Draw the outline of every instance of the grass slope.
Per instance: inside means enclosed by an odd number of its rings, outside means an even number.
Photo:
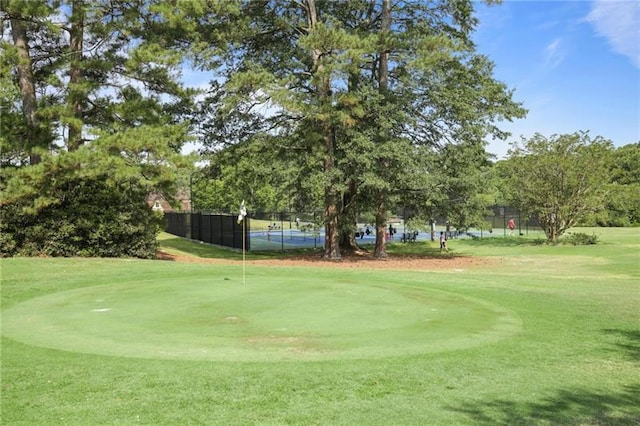
[[[495,265],[458,271],[377,271],[259,267],[248,268],[246,289],[242,289],[241,267],[118,259],[2,259],[2,313],[2,424],[382,424],[640,424],[640,229],[591,229],[579,231],[600,234],[601,244],[585,247],[536,245],[527,238],[494,238],[472,241],[450,241],[451,255],[495,256]],[[157,347],[192,347],[219,320],[252,319],[255,324],[228,323],[217,329],[215,338],[229,345],[213,357],[158,354]],[[273,329],[299,327],[296,333],[322,335],[318,346],[333,346],[334,351],[313,352],[299,340],[279,339]],[[125,314],[106,322],[108,311],[90,311],[119,306]],[[151,352],[136,358],[133,341]],[[257,351],[236,354],[238,341]],[[185,330],[175,321],[159,324],[165,318],[183,318]],[[430,317],[433,307],[452,315]],[[194,309],[193,299],[200,297],[204,311]],[[212,310],[221,312],[216,322],[206,314]],[[211,286],[219,298],[212,307]],[[347,290],[355,291],[355,300],[347,298]],[[429,320],[423,327],[411,328],[422,320]],[[273,339],[250,340],[267,334]],[[492,326],[500,329],[488,339]],[[399,306],[407,309],[394,317]],[[411,250],[399,245],[391,250]],[[111,296],[114,304],[102,305]]]

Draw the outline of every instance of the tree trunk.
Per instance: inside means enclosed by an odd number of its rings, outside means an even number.
[[[388,73],[389,51],[388,47],[383,44],[380,54],[378,75],[379,77],[379,91],[384,94],[388,91]],[[386,42],[391,28],[391,13],[390,0],[383,0],[382,17],[382,23],[381,30],[384,41]]]
[[[335,193],[330,187],[325,187],[325,207],[324,211],[325,223],[325,244],[323,257],[326,259],[337,259],[341,258],[339,243],[338,223],[337,218],[338,214]]]
[[[27,129],[27,140],[26,149],[29,153],[30,165],[38,164],[41,160],[40,155],[33,152],[33,148],[39,145],[39,124],[37,116],[37,103],[34,79],[28,42],[28,38],[25,21],[20,17],[10,19],[11,29],[14,45],[16,47],[18,54],[17,72],[18,76],[22,101],[22,111]]]
[[[82,80],[82,71],[83,49],[85,6],[83,0],[75,0],[73,3],[70,32],[70,48],[71,64],[67,103],[72,113],[72,118],[69,122],[68,127],[68,146],[69,150],[76,150],[82,145],[83,141],[82,133],[84,116],[83,104],[85,101],[85,93],[81,86]]]
[[[355,233],[357,226],[354,229],[354,224],[356,224],[357,218],[355,206],[355,200],[357,189],[356,182],[352,179],[349,183],[349,189],[343,196],[342,210],[338,222],[340,233],[339,243],[341,251],[356,252],[360,250],[357,243]]]
[[[352,176],[357,175],[355,166],[347,172],[348,184],[348,190],[342,195],[342,207],[339,219],[340,241],[340,250],[352,253],[360,252],[361,248],[358,246],[357,239],[363,236],[356,237],[357,225],[357,202],[358,185],[356,179]],[[348,93],[357,93],[360,88],[360,80],[361,76],[358,69],[357,72],[352,69],[349,73],[348,78]],[[345,133],[342,137],[348,137]]]
[[[338,195],[335,186],[333,172],[335,164],[334,141],[331,126],[328,120],[323,120],[321,127],[325,147],[324,172],[328,177],[324,187],[325,197],[325,207],[324,211],[325,229],[325,247],[323,257],[327,259],[337,259],[341,258],[339,243],[338,212]]]
[[[318,121],[318,129],[321,134],[324,146],[324,155],[323,170],[328,179],[324,188],[324,197],[325,245],[323,257],[329,259],[340,259],[337,198],[335,180],[333,173],[335,165],[334,138],[332,126],[327,114],[322,114]],[[318,48],[314,48],[312,52],[313,68],[313,76],[316,80],[316,87],[320,108],[327,111],[331,108],[330,77],[325,73],[324,64],[322,58],[324,52]],[[313,31],[318,22],[318,15],[315,0],[305,0],[304,7],[307,15],[308,27],[309,32]]]
[[[386,248],[386,244],[387,240],[386,235],[386,218],[387,220],[386,211],[385,197],[380,193],[376,207],[376,216],[375,220],[376,232],[376,241],[375,246],[374,257],[379,258],[387,258]]]
[[[538,218],[538,220],[545,233],[546,238],[548,243],[554,244],[558,242],[558,239],[561,234],[560,230],[558,226],[558,219],[556,214],[552,213],[553,214],[545,214]]]
[[[383,0],[381,35],[383,40],[382,47],[379,55],[378,78],[379,92],[386,96],[388,89],[388,70],[389,52],[388,48],[385,44],[391,27],[391,17],[390,0]],[[374,255],[376,257],[387,257],[386,248],[386,223],[387,219],[386,210],[386,194],[381,187],[378,197],[378,201],[376,207],[376,241]]]

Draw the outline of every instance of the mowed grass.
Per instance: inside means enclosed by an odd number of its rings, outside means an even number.
[[[490,259],[481,266],[431,270],[372,270],[247,266],[244,285],[241,266],[116,259],[2,259],[2,325],[1,380],[2,424],[48,425],[53,424],[350,424],[608,424],[617,425],[640,424],[640,229],[579,229],[600,235],[600,244],[593,246],[545,246],[525,237],[451,240],[446,258],[481,255]],[[431,245],[390,245],[390,253],[439,255]],[[215,250],[197,244],[198,257],[214,257]],[[193,252],[194,246],[170,240],[181,253]]]

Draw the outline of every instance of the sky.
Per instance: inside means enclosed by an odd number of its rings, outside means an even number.
[[[505,0],[501,5],[488,6],[477,1],[475,5],[480,23],[474,37],[478,52],[488,56],[495,65],[494,77],[514,90],[513,98],[529,111],[525,119],[498,123],[500,128],[513,134],[507,141],[490,141],[487,150],[502,159],[509,148],[509,142],[532,137],[536,132],[548,137],[552,135],[588,131],[591,137],[601,136],[619,146],[640,142],[640,0],[555,0],[545,1]]]

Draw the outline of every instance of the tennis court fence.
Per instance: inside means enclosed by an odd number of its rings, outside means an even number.
[[[224,214],[209,214],[198,212],[165,212],[164,216],[165,224],[165,231],[171,234],[182,237],[211,244],[239,249],[250,250],[250,245],[251,241],[246,231],[250,228],[250,218],[246,216],[244,224],[238,224],[237,220],[237,216]]]
[[[165,231],[174,235],[211,244],[233,248],[257,251],[264,250],[286,250],[300,248],[319,248],[324,246],[324,229],[322,225],[322,212],[303,213],[299,212],[249,212],[244,224],[238,224],[236,214],[229,213],[195,212],[165,212]],[[450,237],[481,237],[507,235],[508,222],[513,219],[516,225],[515,232],[522,235],[540,231],[539,224],[534,220],[523,218],[517,209],[507,206],[494,206],[489,209],[485,218],[486,227],[460,230],[450,227],[446,219],[438,214],[433,219],[437,231],[447,232]],[[430,233],[425,230],[418,231],[408,228],[407,221],[413,215],[403,209],[389,219],[389,223],[396,231],[395,240],[400,241],[403,234],[417,232],[413,241],[427,240],[431,238]],[[362,218],[357,221],[356,237],[359,243],[373,243],[375,239],[375,227]]]

